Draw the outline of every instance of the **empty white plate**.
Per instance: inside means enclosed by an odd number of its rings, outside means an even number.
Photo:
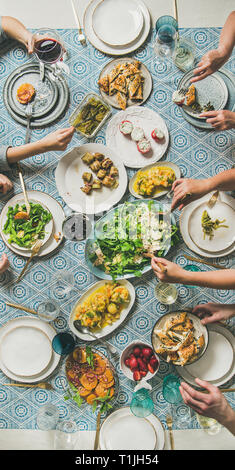
[[[51,342],[47,335],[41,330],[32,326],[24,326],[13,328],[4,335],[1,342],[0,349],[1,360],[7,369],[14,374],[21,376],[33,376],[43,371],[48,365],[52,356],[52,349]]]
[[[146,418],[139,418],[134,416],[131,412],[129,407],[123,407],[110,414],[103,422],[100,433],[100,448],[104,450],[145,450],[164,449],[164,430],[159,420],[153,415]]]
[[[197,361],[193,364],[186,366],[187,371],[194,377],[198,377],[203,380],[214,382],[216,380],[218,380],[226,374],[229,370],[233,362],[233,358],[234,352],[231,344],[226,337],[222,334],[218,332],[213,331],[209,331],[209,338],[208,347],[202,358]]]
[[[209,208],[207,202],[205,202],[199,205],[193,210],[191,215],[189,218],[189,223],[188,228],[189,234],[193,242],[200,248],[207,251],[212,252],[217,252],[225,249],[229,247],[234,243],[235,239],[234,227],[233,226],[235,216],[235,212],[232,207],[225,203],[218,200],[215,205],[211,208]],[[206,210],[208,214],[214,222],[217,219],[222,222],[222,225],[226,225],[228,227],[219,227],[213,231],[214,236],[211,240],[207,235],[204,238],[204,233],[202,227],[202,215],[204,210]]]
[[[128,44],[135,40],[139,35],[143,27],[143,16],[138,4],[135,0],[106,0],[100,2],[95,9],[92,16],[92,25],[96,35],[104,42],[112,46],[120,46]]]

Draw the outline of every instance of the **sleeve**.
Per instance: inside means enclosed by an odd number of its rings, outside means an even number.
[[[0,15],[0,43],[5,41],[7,38],[8,40],[8,38],[2,27],[2,18]]]
[[[3,173],[8,172],[12,170],[12,167],[13,166],[9,165],[7,158],[7,149],[11,146],[7,145],[0,145],[0,173]]]

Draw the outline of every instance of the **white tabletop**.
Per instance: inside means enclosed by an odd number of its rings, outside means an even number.
[[[70,0],[43,0],[33,2],[33,9],[32,6],[32,0],[1,0],[1,14],[16,17],[24,23],[26,27],[31,28],[47,27],[56,28],[76,28],[76,25],[73,14]],[[177,0],[179,21],[179,27],[222,27],[228,15],[234,8],[234,0]],[[149,9],[154,24],[157,18],[166,14],[174,15],[174,0],[144,0],[146,5]],[[91,0],[74,0],[75,5],[81,19],[86,7]]]

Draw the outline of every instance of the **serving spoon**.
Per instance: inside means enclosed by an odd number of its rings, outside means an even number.
[[[83,334],[87,334],[93,337],[98,341],[101,343],[103,343],[109,350],[111,354],[115,354],[117,353],[117,349],[102,338],[97,337],[89,328],[82,325],[80,320],[75,320],[73,324],[74,324],[74,326],[77,330],[78,331]]]

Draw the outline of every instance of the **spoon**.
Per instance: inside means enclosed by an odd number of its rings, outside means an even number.
[[[115,354],[117,353],[117,351],[115,347],[111,345],[102,338],[97,337],[89,328],[82,325],[80,320],[75,320],[73,324],[74,324],[74,326],[79,332],[83,334],[87,334],[93,337],[98,341],[101,343],[103,343],[109,349],[110,353]]]

